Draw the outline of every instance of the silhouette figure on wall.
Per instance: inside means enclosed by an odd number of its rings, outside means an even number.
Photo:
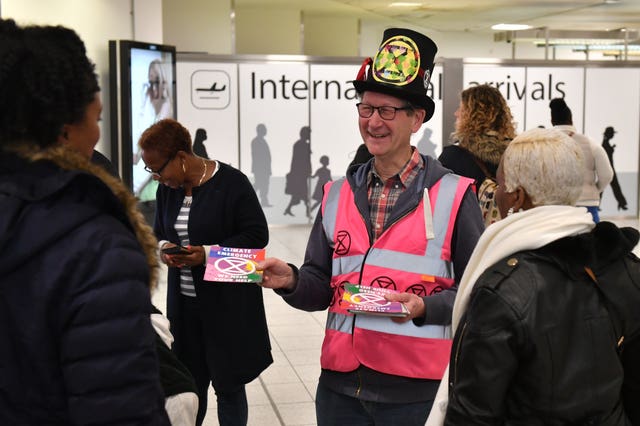
[[[610,126],[605,129],[602,145],[607,154],[609,161],[614,172],[612,180],[610,184],[612,190],[615,198],[618,204],[618,210],[628,210],[627,202],[622,192],[617,178],[617,174],[615,170],[613,159],[613,155],[616,145],[611,145],[609,141],[611,140],[616,132],[613,127]]]
[[[193,144],[193,150],[194,154],[198,156],[206,159],[210,159],[207,153],[206,148],[203,142],[207,139],[207,134],[205,128],[198,128],[196,131]]]
[[[314,191],[312,195],[314,202],[310,209],[312,211],[321,203],[323,195],[323,188],[324,184],[332,180],[331,173],[330,169],[328,169],[329,161],[329,157],[325,155],[320,157],[319,162],[323,165],[317,169],[312,178],[316,178],[318,179],[316,183]]]
[[[251,145],[252,167],[252,172],[254,175],[254,188],[259,197],[262,207],[272,207],[268,200],[268,195],[271,173],[271,157],[269,147],[264,137],[268,131],[264,124],[258,124],[256,128],[257,135],[252,141]]]
[[[423,134],[421,138],[417,144],[418,151],[423,154],[430,156],[437,159],[436,153],[436,149],[437,145],[431,140],[432,130],[428,128],[425,128]]]
[[[294,143],[290,172],[286,175],[285,194],[291,195],[291,199],[283,214],[293,216],[291,208],[303,201],[306,207],[306,215],[309,216],[309,195],[308,181],[311,175],[312,169],[311,162],[310,135],[311,131],[309,126],[303,126],[300,131],[300,139]]]

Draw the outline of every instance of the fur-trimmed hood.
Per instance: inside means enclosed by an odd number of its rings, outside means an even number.
[[[482,135],[471,137],[454,133],[451,135],[454,142],[471,153],[477,158],[485,163],[489,163],[497,166],[503,154],[511,140],[510,138],[506,138],[494,131],[489,131]]]
[[[157,285],[158,277],[157,241],[151,228],[137,208],[137,200],[119,179],[112,176],[102,168],[91,163],[87,159],[65,147],[59,145],[45,150],[25,149],[14,152],[0,151],[0,197],[4,196],[8,197],[0,223],[0,250],[3,254],[0,264],[0,273],[18,265],[27,256],[34,256],[33,244],[42,249],[55,245],[56,240],[62,235],[84,221],[90,220],[98,212],[111,215],[130,228],[135,235],[146,257],[150,275],[149,289],[153,289]],[[42,202],[64,196],[67,191],[80,191],[86,198],[86,203],[89,208],[85,211],[71,211],[61,220],[56,220],[52,223],[35,223],[28,225],[37,228],[38,240],[31,242],[31,246],[16,245],[14,228],[24,219],[22,215],[27,204],[34,202]],[[46,222],[47,217],[44,211],[42,219]]]

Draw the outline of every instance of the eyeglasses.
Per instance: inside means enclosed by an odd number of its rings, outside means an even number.
[[[173,158],[175,157],[173,156],[166,161],[165,162],[158,170],[154,171],[151,169],[146,165],[144,166],[144,170],[149,173],[153,176],[159,178],[160,178],[162,172]]]
[[[160,85],[160,80],[158,79],[154,80],[150,80],[148,81],[148,85],[153,88],[154,87],[159,87]]]
[[[385,120],[393,120],[395,117],[397,111],[402,110],[413,110],[412,106],[406,105],[402,107],[384,106],[375,107],[371,105],[362,103],[356,104],[359,116],[363,118],[370,118],[375,110],[377,110],[380,117]]]

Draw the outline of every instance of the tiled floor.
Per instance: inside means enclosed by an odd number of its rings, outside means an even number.
[[[326,311],[313,313],[309,313],[297,310],[289,306],[271,290],[264,290],[265,303],[273,353],[274,363],[257,379],[247,386],[249,409],[249,426],[296,426],[316,424],[314,402],[315,390],[320,371],[319,361]],[[302,262],[310,226],[302,225],[293,226],[274,226],[270,228],[270,242],[267,248],[267,255],[280,258],[299,266]],[[204,421],[204,426],[218,426],[214,392],[210,389],[208,413]],[[166,285],[163,278],[159,291],[153,296],[154,304],[164,311],[166,295]],[[638,227],[638,220],[633,218],[612,218],[611,220],[622,226],[631,226]],[[635,253],[640,255],[640,245]]]

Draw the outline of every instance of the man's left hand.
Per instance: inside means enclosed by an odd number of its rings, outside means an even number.
[[[414,318],[422,318],[425,314],[425,305],[423,299],[414,293],[404,293],[394,293],[386,295],[385,298],[390,301],[395,301],[403,303],[409,312],[409,315],[405,317],[398,317],[392,318],[393,321],[399,323],[403,323],[413,319]]]

